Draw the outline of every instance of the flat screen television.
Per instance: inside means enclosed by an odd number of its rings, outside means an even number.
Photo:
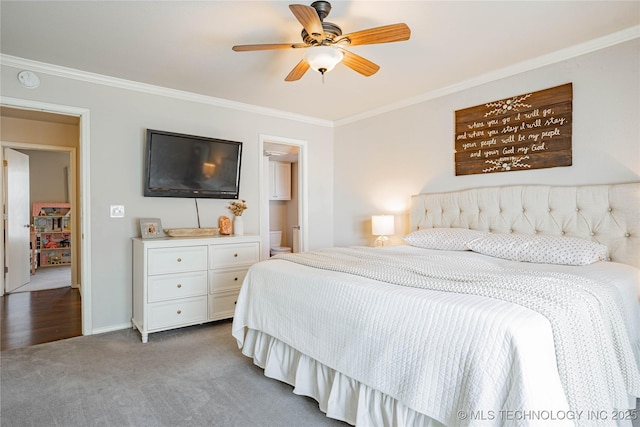
[[[233,141],[147,129],[145,159],[144,197],[216,198],[221,199],[237,199],[239,194],[242,147],[242,142]]]

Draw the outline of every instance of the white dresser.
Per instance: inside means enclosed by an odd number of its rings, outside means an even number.
[[[202,238],[165,238],[144,240],[140,238],[133,238],[133,326],[141,332],[142,342],[146,343],[150,333],[233,317],[235,308],[236,299],[248,268],[254,263],[259,261],[259,235],[245,235],[243,236],[218,236]]]

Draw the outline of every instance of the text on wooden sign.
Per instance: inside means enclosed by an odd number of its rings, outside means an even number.
[[[572,131],[572,83],[488,103],[455,112],[455,159],[456,175],[463,175],[566,166],[572,165],[571,141]]]

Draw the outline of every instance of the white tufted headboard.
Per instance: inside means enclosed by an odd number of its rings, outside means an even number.
[[[608,246],[611,260],[640,268],[640,182],[621,184],[572,186],[553,186],[531,185],[477,188],[453,192],[421,194],[412,197],[410,216],[411,230],[439,227],[453,227],[504,233],[564,235],[591,239]]]

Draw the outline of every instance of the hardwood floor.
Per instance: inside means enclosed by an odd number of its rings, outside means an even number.
[[[54,341],[82,335],[81,320],[81,298],[78,290],[70,287],[56,289],[6,294],[0,298],[0,351]]]

